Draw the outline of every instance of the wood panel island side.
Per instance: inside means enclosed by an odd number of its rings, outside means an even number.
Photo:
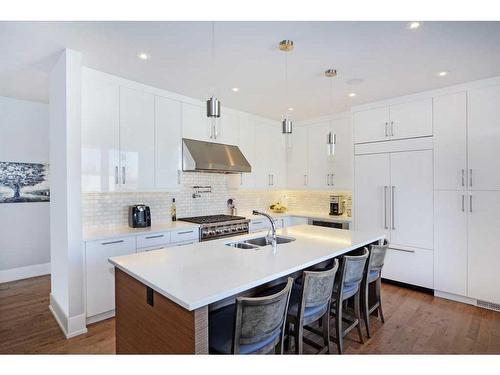
[[[303,225],[278,230],[278,235],[295,238],[292,242],[278,245],[275,253],[270,245],[254,249],[237,249],[226,244],[264,236],[265,232],[199,243],[180,247],[168,248],[110,258],[109,260],[115,267],[116,331],[116,354],[209,354],[209,333],[208,328],[209,310],[233,301],[235,296],[245,294],[314,265],[384,239],[383,233],[371,233]]]

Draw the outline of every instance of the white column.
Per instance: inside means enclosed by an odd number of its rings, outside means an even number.
[[[61,54],[50,74],[50,138],[50,175],[51,193],[50,216],[51,252],[51,284],[50,309],[67,338],[86,332],[85,312],[81,211],[81,65],[82,57],[81,53],[66,49]]]

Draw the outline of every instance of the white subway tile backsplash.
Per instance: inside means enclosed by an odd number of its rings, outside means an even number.
[[[329,197],[334,191],[320,191],[270,190],[261,189],[249,190],[233,190],[227,188],[227,176],[222,174],[206,173],[184,173],[181,180],[182,185],[179,191],[171,192],[123,192],[101,193],[83,193],[83,225],[87,227],[100,226],[111,226],[128,225],[128,206],[141,203],[151,206],[152,223],[165,223],[170,221],[170,210],[172,198],[176,198],[177,216],[181,217],[228,213],[227,200],[233,198],[240,213],[247,213],[254,209],[265,210],[271,204],[279,200],[290,209],[296,211],[327,212],[329,207]],[[211,186],[211,193],[201,193],[201,197],[193,198],[194,186]],[[334,192],[349,195],[351,192]]]

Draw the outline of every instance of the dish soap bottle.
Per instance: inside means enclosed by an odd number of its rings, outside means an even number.
[[[175,198],[172,199],[171,210],[171,219],[174,223],[177,219],[176,214],[176,207]]]

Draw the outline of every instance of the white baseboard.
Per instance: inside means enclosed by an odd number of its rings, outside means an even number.
[[[58,303],[51,293],[50,296],[50,302],[49,309],[53,315],[60,328],[67,339],[83,334],[87,332],[86,324],[85,313],[72,317],[68,317],[60,307]]]
[[[455,301],[458,302],[464,303],[476,306],[477,304],[477,300],[469,297],[463,296],[441,291],[435,290],[434,292],[434,296],[437,297]]]
[[[87,317],[86,321],[87,325],[100,321],[111,318],[115,316],[115,311],[114,309],[107,312],[96,315],[89,317]]]
[[[16,268],[4,270],[0,270],[0,283],[3,283],[18,280],[39,276],[50,274],[50,263],[42,263],[44,264],[39,264]]]

